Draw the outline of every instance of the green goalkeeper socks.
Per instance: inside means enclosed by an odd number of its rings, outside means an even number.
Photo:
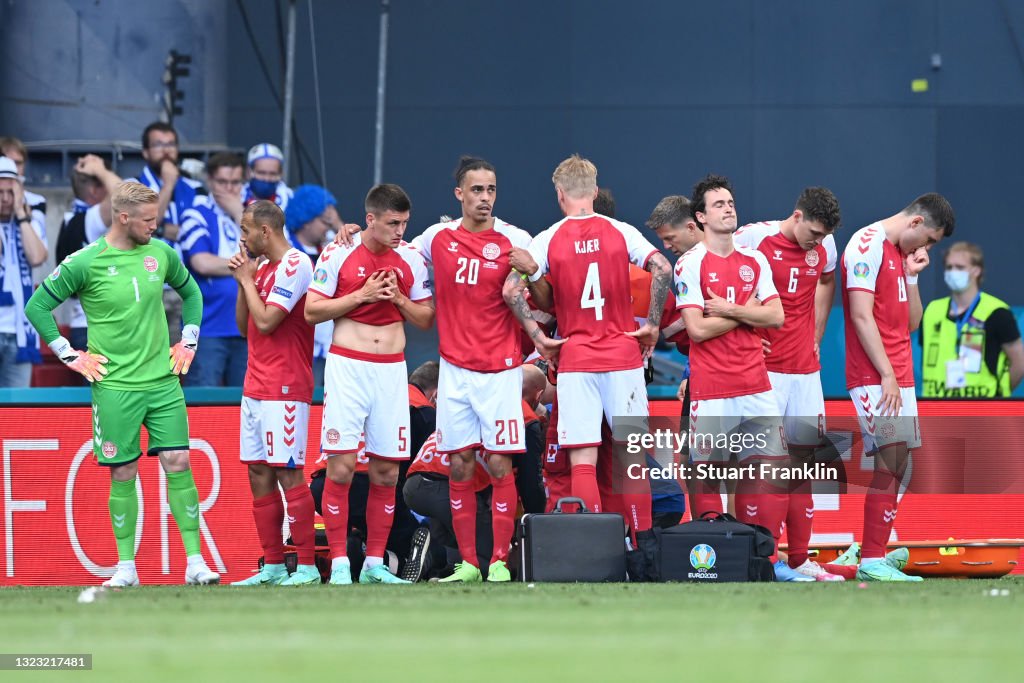
[[[120,481],[112,480],[108,505],[120,561],[133,561],[135,556],[135,540],[138,511],[138,500],[136,492],[136,478],[129,481]]]
[[[191,470],[179,472],[166,472],[169,505],[179,529],[187,556],[200,554],[199,517],[199,508],[198,493]]]

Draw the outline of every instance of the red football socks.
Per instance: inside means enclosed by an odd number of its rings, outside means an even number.
[[[279,492],[275,489],[272,493],[253,500],[252,506],[257,532],[264,554],[264,563],[269,564],[284,564],[282,530],[284,509]]]
[[[313,565],[315,554],[315,540],[314,519],[315,509],[313,497],[308,486],[303,483],[287,490],[285,494],[289,519],[289,525],[292,541],[296,549],[298,565]]]
[[[396,487],[380,485],[370,483],[366,512],[367,529],[366,550],[366,557],[383,557],[394,519]]]
[[[870,489],[865,497],[863,537],[861,558],[884,558],[897,510],[897,496],[898,482],[892,474],[885,470],[876,470],[872,479]]]
[[[491,477],[492,491],[492,516],[493,550],[491,563],[500,560],[506,562],[515,524],[515,517],[518,499],[514,476],[511,473],[500,479]]]
[[[350,484],[339,484],[326,477],[322,500],[322,516],[324,520],[331,558],[347,557],[349,498]]]
[[[462,560],[479,568],[479,561],[476,550],[476,525],[477,503],[474,481],[470,480],[459,482],[453,480],[449,481],[451,511],[453,528]]]
[[[597,483],[596,472],[596,466],[589,464],[577,464],[572,466],[571,473],[571,480],[572,496],[583,500],[588,512],[602,512],[600,495]]]
[[[813,522],[814,506],[812,494],[808,492],[792,493],[788,496],[788,508],[786,518],[786,530],[788,545],[788,561],[791,568],[795,568],[803,564],[808,558],[808,551]]]

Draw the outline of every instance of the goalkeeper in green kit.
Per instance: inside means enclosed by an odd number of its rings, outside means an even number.
[[[187,373],[195,353],[202,314],[202,294],[175,251],[161,240],[151,240],[157,225],[158,193],[136,182],[119,183],[111,197],[112,225],[107,235],[67,257],[42,283],[26,305],[27,317],[60,360],[92,382],[93,446],[98,463],[111,469],[109,508],[119,559],[115,574],[102,585],[116,587],[136,586],[139,582],[134,560],[138,501],[136,490],[141,428],[144,424],[149,435],[148,454],[158,456],[167,478],[167,500],[182,537],[187,558],[186,584],[219,583],[219,575],[209,569],[201,554],[199,501],[189,462],[189,438],[186,406],[178,375]],[[87,317],[89,332],[88,350],[76,350],[60,335],[51,312],[73,294],[78,296]],[[162,295],[164,282],[175,288],[183,300],[183,340],[169,351],[169,336]]]

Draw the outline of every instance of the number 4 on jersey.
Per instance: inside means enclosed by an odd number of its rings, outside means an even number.
[[[600,277],[598,263],[594,262],[589,264],[581,298],[580,305],[581,309],[594,309],[595,317],[597,321],[603,320],[603,309],[605,304],[605,300],[601,295]]]

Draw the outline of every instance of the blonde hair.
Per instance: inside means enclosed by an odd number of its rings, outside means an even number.
[[[597,190],[597,170],[595,164],[575,154],[559,164],[553,173],[552,180],[556,188],[560,188],[569,196],[575,198],[584,198],[594,195]]]
[[[136,206],[158,203],[158,194],[148,187],[136,181],[127,181],[117,184],[111,196],[111,206],[115,214],[123,212],[133,213]]]
[[[946,258],[944,258],[944,263],[948,261],[949,254],[956,252],[961,252],[967,254],[971,262],[971,265],[979,268],[981,272],[979,273],[978,284],[980,285],[982,281],[984,273],[984,259],[983,252],[980,246],[966,241],[959,241],[950,245],[946,253]]]

